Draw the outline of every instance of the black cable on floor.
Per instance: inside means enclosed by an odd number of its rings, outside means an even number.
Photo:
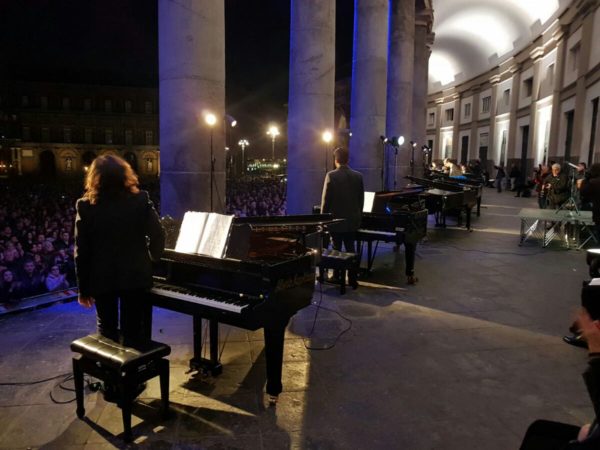
[[[546,252],[542,250],[534,252],[528,253],[504,252],[499,252],[487,251],[475,249],[468,249],[459,247],[452,245],[445,244],[437,248],[452,248],[456,250],[467,252],[476,252],[485,254],[496,255],[504,255],[527,256],[533,256],[541,254]],[[430,248],[434,248],[436,246],[430,246]]]
[[[66,373],[62,374],[51,377],[44,379],[34,381],[22,382],[0,382],[0,386],[26,386],[44,383],[50,381],[54,380],[58,378],[64,377],[70,374],[71,373]]]
[[[323,295],[322,288],[322,284],[323,283],[319,282],[319,294],[320,292],[319,302],[315,305],[313,304],[316,308],[315,314],[312,325],[311,330],[307,336],[302,338],[303,343],[304,347],[308,350],[316,350],[320,351],[333,349],[341,337],[351,329],[353,324],[352,320],[346,317],[337,311],[326,307],[322,306]],[[313,334],[316,327],[316,323],[320,309],[334,313],[347,322],[348,322],[348,326],[337,335],[332,343],[324,347],[311,347],[306,344],[306,338],[310,338]]]

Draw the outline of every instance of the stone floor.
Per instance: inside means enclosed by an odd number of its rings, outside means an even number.
[[[276,407],[267,407],[262,396],[265,372],[261,333],[222,328],[224,374],[215,379],[204,379],[185,372],[191,352],[191,319],[174,313],[155,310],[154,339],[171,344],[171,394],[173,417],[164,423],[159,420],[157,383],[150,383],[134,410],[134,443],[127,447],[121,442],[121,412],[96,393],[86,392],[87,420],[76,419],[74,403],[55,404],[49,394],[62,403],[73,399],[73,393],[56,387],[61,378],[29,386],[0,386],[0,448],[89,449],[137,448],[188,449],[517,449],[528,424],[538,417],[579,424],[591,420],[593,412],[580,376],[586,362],[585,352],[560,342],[577,307],[581,281],[586,278],[585,252],[565,251],[558,243],[544,250],[534,242],[518,247],[519,207],[535,207],[535,199],[521,199],[486,188],[481,218],[475,219],[471,234],[463,229],[430,230],[427,241],[418,247],[417,266],[419,285],[405,286],[402,253],[395,255],[389,247],[380,250],[373,275],[357,289],[341,297],[333,287],[316,288],[314,302],[328,309],[306,308],[294,317],[287,336],[284,369],[284,391]],[[0,321],[0,383],[37,380],[70,372],[70,341],[94,330],[94,314],[70,303],[9,317]],[[317,325],[309,338],[315,316]]]

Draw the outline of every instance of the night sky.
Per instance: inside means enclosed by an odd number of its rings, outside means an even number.
[[[157,0],[0,0],[0,78],[12,79],[158,87]],[[226,0],[226,101],[228,113],[237,118],[240,125],[231,138],[247,137],[257,144],[254,149],[269,147],[263,128],[271,121],[285,124],[288,84],[290,2],[285,0]],[[353,0],[337,0],[337,78],[345,78],[351,75]]]

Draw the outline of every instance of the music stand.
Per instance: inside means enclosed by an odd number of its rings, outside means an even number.
[[[570,190],[569,197],[556,211],[556,213],[561,210],[565,209],[574,210],[579,215],[579,210],[577,206],[576,194],[577,190],[576,182],[575,177],[579,169],[578,166],[569,162],[565,162],[570,168],[571,170],[569,178],[570,178]]]

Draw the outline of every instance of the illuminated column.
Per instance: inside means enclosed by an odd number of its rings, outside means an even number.
[[[471,157],[473,159],[481,159],[480,156],[479,149],[480,145],[478,133],[478,124],[480,97],[480,86],[474,86],[471,90],[472,94],[471,113],[471,127],[470,140],[472,148]],[[486,166],[486,161],[481,161],[482,166]]]
[[[399,149],[397,165],[390,172],[390,186],[393,186],[394,170],[400,187],[404,184],[403,176],[409,174],[410,149],[409,149],[412,132],[412,110],[414,66],[415,9],[415,2],[411,0],[390,0],[389,25],[388,64],[386,122],[386,136],[404,136],[406,144]],[[391,169],[394,161],[392,155],[389,166]]]
[[[456,92],[453,96],[454,103],[453,122],[453,132],[452,147],[453,151],[452,158],[456,159],[457,163],[461,164],[461,151],[459,135],[460,129],[460,114],[462,105],[461,100],[461,94]]]
[[[559,145],[559,136],[561,112],[560,104],[561,102],[560,97],[563,81],[564,67],[566,59],[565,54],[566,49],[565,42],[565,38],[568,30],[568,26],[561,26],[553,34],[553,38],[556,43],[556,59],[554,73],[553,85],[552,106],[548,149],[557,149]],[[543,162],[547,164],[547,160]]]
[[[291,5],[288,128],[288,175],[287,214],[306,214],[311,212],[313,205],[320,204],[324,176],[323,167],[323,144],[320,137],[324,129],[334,129],[335,49],[335,0],[292,0]]]
[[[387,63],[387,47],[388,31],[387,27],[388,9],[388,0],[355,0],[353,64],[352,77],[351,112],[350,127],[352,134],[350,141],[350,162],[352,167],[363,174],[366,192],[380,190],[381,183],[380,178],[382,144],[379,136],[385,133]]]
[[[544,53],[544,47],[538,47],[530,52],[530,57],[533,61],[533,83],[531,97],[530,114],[529,137],[527,146],[528,152],[528,157],[533,157],[535,160],[535,155],[537,140],[537,126],[536,122],[537,110],[537,102],[539,98],[539,90],[541,81],[540,68]]]
[[[595,14],[587,13],[584,18],[582,27],[580,53],[577,63],[577,71],[576,94],[574,111],[573,134],[573,141],[570,149],[578,152],[579,160],[571,161],[576,163],[582,159],[582,154],[583,130],[584,120],[590,120],[585,115],[586,108],[587,78],[591,49],[591,45],[597,45],[597,36],[593,31]],[[592,39],[596,42],[596,44],[592,44]],[[589,2],[590,4],[595,2]]]
[[[520,94],[520,71],[521,67],[520,64],[515,64],[508,69],[513,74],[512,79],[510,112],[509,115],[509,125],[507,147],[509,155],[517,159],[521,158],[521,154],[519,144],[517,141],[517,113]],[[524,177],[531,172],[528,167],[522,166],[520,169]]]
[[[495,75],[490,78],[491,88],[490,110],[489,123],[489,130],[488,158],[492,159],[494,164],[504,163],[504,161],[500,161],[500,149],[496,150],[495,142],[496,144],[495,134],[496,124],[497,96],[498,86],[500,79],[500,75]]]
[[[211,203],[211,178],[213,178],[213,202],[215,211],[223,211],[225,206],[225,175],[223,118],[225,111],[225,40],[224,3],[210,0],[188,0],[184,3],[165,0],[158,1],[159,32],[160,167],[161,203],[161,214],[181,218],[186,210],[209,211]],[[212,144],[215,160],[214,177],[211,177],[211,130],[204,120],[205,112],[212,112],[217,118],[212,133]]]
[[[415,151],[415,169],[423,168],[423,153],[420,148],[426,144],[426,121],[429,59],[433,42],[433,33],[429,33],[431,22],[431,12],[427,11],[420,14],[415,24],[414,55],[413,88],[412,123],[412,135],[409,140],[411,139],[418,144]],[[416,173],[421,173],[418,169]]]

